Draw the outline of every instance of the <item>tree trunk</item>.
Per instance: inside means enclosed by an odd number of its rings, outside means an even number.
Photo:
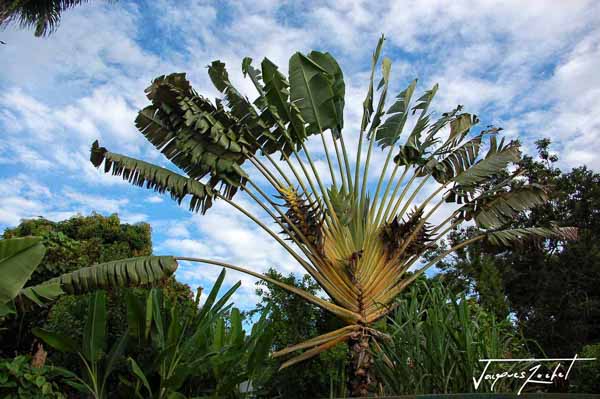
[[[374,361],[371,354],[370,347],[370,336],[366,334],[361,334],[351,338],[348,342],[350,359],[348,377],[349,390],[351,397],[365,397],[369,395],[369,392],[373,390],[376,384],[372,368]]]

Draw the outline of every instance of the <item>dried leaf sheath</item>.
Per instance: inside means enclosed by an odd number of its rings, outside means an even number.
[[[316,201],[310,202],[299,194],[297,189],[289,187],[279,189],[281,199],[285,200],[285,207],[288,209],[286,213],[288,221],[282,217],[280,220],[287,225],[288,229],[293,233],[294,231],[292,226],[288,226],[290,222],[299,230],[310,245],[322,254],[323,252],[323,229],[324,217],[321,210],[321,206]],[[295,233],[292,238],[301,239]]]

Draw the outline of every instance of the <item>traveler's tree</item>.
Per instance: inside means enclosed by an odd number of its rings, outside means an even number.
[[[370,349],[384,336],[371,326],[391,311],[394,298],[435,263],[453,251],[480,240],[502,246],[528,235],[571,235],[574,231],[553,226],[513,229],[503,228],[516,214],[546,200],[544,186],[523,183],[518,177],[521,171],[507,168],[521,159],[518,142],[499,139],[500,129],[490,127],[479,132],[472,132],[478,117],[464,112],[460,106],[433,121],[429,108],[438,88],[437,84],[413,101],[416,80],[394,97],[389,92],[391,61],[386,58],[379,62],[384,38],[380,39],[374,54],[360,128],[348,133],[359,136],[355,156],[351,156],[343,129],[345,85],[341,68],[328,52],[295,53],[289,60],[289,76],[285,77],[271,61],[265,58],[257,70],[249,57],[242,61],[242,71],[256,87],[259,96],[251,102],[231,84],[224,63],[215,60],[208,68],[209,77],[224,97],[213,102],[194,91],[182,72],[156,78],[145,92],[151,104],[139,112],[135,122],[141,133],[186,175],[107,150],[95,142],[92,147],[91,163],[134,184],[170,194],[179,203],[189,195],[191,210],[205,212],[219,199],[251,219],[284,248],[319,284],[331,302],[244,268],[215,260],[180,257],[176,259],[219,265],[241,271],[278,285],[329,311],[347,323],[341,328],[277,352],[273,356],[284,356],[303,349],[300,354],[282,363],[285,368],[348,340],[351,356],[350,384],[353,395],[366,395],[372,382]],[[436,242],[462,222],[471,222],[479,232],[428,261],[423,261],[423,255],[436,247]],[[240,190],[264,210],[282,230],[279,234],[235,200]],[[377,147],[386,155],[376,183],[369,184],[370,164]],[[319,154],[309,151],[307,139],[320,140],[327,167],[327,180],[315,163]],[[439,218],[443,203],[455,209]],[[431,187],[427,183],[436,185],[424,199],[418,195]],[[256,175],[269,182],[269,189],[258,183]],[[381,68],[381,78],[376,80],[376,71]]]

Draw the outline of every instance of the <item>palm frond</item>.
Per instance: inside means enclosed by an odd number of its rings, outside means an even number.
[[[146,138],[170,160],[192,178],[199,179],[209,175],[208,185],[213,188],[219,184],[227,198],[231,198],[247,179],[247,175],[240,166],[248,157],[247,153],[257,150],[251,143],[251,134],[246,126],[220,104],[213,105],[210,101],[194,92],[183,73],[157,77],[146,90],[147,97],[153,103],[141,111],[136,119],[136,126]]]
[[[168,256],[146,256],[119,260],[97,264],[71,272],[49,280],[46,284],[59,284],[64,291],[70,294],[79,294],[86,293],[98,289],[103,289],[115,287],[120,287],[135,286],[152,283],[171,276],[177,268],[178,264],[174,257]]]
[[[46,36],[54,32],[59,25],[62,13],[73,7],[78,6],[90,0],[3,0],[0,4],[0,26],[6,26],[12,22],[16,22],[23,28],[35,28],[34,34],[38,37]]]
[[[485,236],[490,244],[500,246],[509,247],[522,240],[530,237],[547,238],[555,238],[563,240],[573,240],[577,239],[577,229],[572,227],[559,227],[554,226],[550,227],[534,227],[498,230],[485,233]]]
[[[409,104],[418,80],[415,80],[395,98],[397,99],[387,111],[388,117],[382,125],[376,130],[375,138],[379,145],[383,148],[394,145],[398,140],[406,123],[409,113]]]
[[[168,192],[179,204],[188,195],[192,196],[188,207],[195,212],[199,210],[203,213],[211,207],[215,194],[211,187],[193,179],[182,176],[167,169],[140,160],[109,152],[105,147],[100,147],[98,141],[95,141],[92,146],[90,159],[94,166],[99,167],[104,161],[104,172],[119,176],[136,186],[145,187],[161,193]]]
[[[459,216],[467,221],[474,219],[478,227],[486,229],[493,228],[497,228],[512,220],[521,212],[542,204],[548,199],[545,189],[541,186],[533,184],[521,187],[508,191],[502,191],[488,196],[484,195],[460,207]]]

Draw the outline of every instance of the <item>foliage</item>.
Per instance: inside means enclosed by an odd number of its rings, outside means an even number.
[[[455,293],[465,293],[471,296],[488,312],[496,316],[497,320],[504,320],[509,314],[509,306],[505,294],[501,271],[498,267],[496,257],[488,252],[479,242],[457,250],[453,255],[447,257],[435,266],[443,272],[435,277],[442,282],[446,288]],[[471,234],[471,230],[467,229],[457,229],[450,232],[447,239],[450,243],[442,242],[438,251],[442,251],[454,242],[458,242]]]
[[[171,276],[178,267],[177,261],[171,256],[148,256],[120,260],[97,264],[62,275],[36,286],[29,288],[33,290],[39,287],[43,287],[48,284],[57,284],[66,292],[73,294],[82,294],[93,290],[110,288],[147,285]]]
[[[191,311],[180,306],[173,306],[173,302],[166,299],[158,289],[151,290],[143,302],[134,296],[128,296],[129,333],[133,342],[147,348],[146,355],[136,359],[129,357],[133,380],[122,378],[123,383],[132,389],[132,395],[141,398],[169,398],[202,395],[215,395],[219,397],[237,397],[241,395],[240,384],[246,384],[256,390],[261,387],[261,382],[269,371],[265,363],[271,347],[272,330],[268,328],[266,320],[262,318],[254,324],[249,335],[244,331],[240,311],[227,303],[241,283],[236,284],[219,298],[217,297],[225,276],[225,270],[223,270],[202,307]]]
[[[0,283],[0,317],[14,312],[13,300],[17,297],[44,256],[45,249],[41,243],[41,237],[30,237],[0,240],[0,272],[3,277]]]
[[[53,301],[66,292],[72,294],[81,294],[102,288],[112,288],[145,285],[170,276],[176,269],[178,265],[173,257],[164,256],[160,257],[156,256],[140,257],[103,263],[83,268],[70,273],[66,273],[37,285],[23,287],[43,257],[45,249],[41,243],[40,237],[27,237],[4,240],[0,240],[0,268],[6,277],[0,285],[0,302],[2,315],[15,312],[9,306],[10,302],[16,299],[21,301],[26,300],[40,306],[48,302]]]
[[[61,391],[67,379],[60,370],[50,366],[32,367],[30,358],[26,356],[18,356],[12,359],[0,359],[0,394],[3,398],[10,399],[22,398],[41,399],[63,399],[67,397]]]
[[[54,32],[60,23],[61,14],[65,11],[82,4],[88,2],[88,0],[2,0],[0,3],[0,26],[6,26],[12,22],[16,22],[23,28],[35,28],[35,36],[39,37],[48,35]]]
[[[115,368],[117,362],[124,352],[127,342],[127,335],[123,335],[112,347],[107,353],[107,339],[106,338],[107,324],[106,293],[102,291],[97,291],[89,297],[88,314],[84,327],[83,341],[79,342],[73,341],[70,337],[42,329],[34,329],[33,333],[50,346],[62,352],[77,353],[80,358],[82,366],[80,375],[73,375],[77,382],[71,384],[83,393],[87,393],[98,399],[108,397],[108,378]]]
[[[273,350],[278,351],[288,346],[340,327],[340,321],[334,318],[328,313],[293,294],[273,284],[259,280],[256,291],[260,300],[255,309],[249,312],[249,317],[266,312],[268,322],[274,332],[273,341]],[[326,397],[332,388],[337,389],[344,386],[344,381],[339,379],[340,371],[344,371],[347,366],[347,350],[343,345],[339,345],[329,353],[323,353],[319,356],[308,360],[300,368],[287,368],[274,373],[265,385],[269,388],[267,396],[287,398]],[[319,286],[308,274],[297,279],[292,273],[285,277],[272,268],[265,275],[284,283],[304,290],[314,295],[318,294]]]
[[[585,362],[581,364],[574,374],[574,381],[572,388],[575,392],[597,393],[600,392],[600,344],[585,345],[582,350],[578,353],[578,357],[585,358],[594,358],[597,360],[590,362]]]
[[[291,291],[343,320],[346,326],[274,353],[275,358],[303,349],[301,354],[281,364],[284,369],[347,341],[354,352],[351,363],[354,395],[366,395],[371,388],[367,348],[381,335],[369,326],[386,315],[395,297],[435,263],[456,250],[478,240],[503,247],[529,236],[575,237],[574,231],[553,225],[506,229],[506,225],[518,214],[546,200],[546,187],[518,180],[521,170],[509,174],[508,167],[522,160],[518,142],[499,139],[500,129],[490,127],[475,134],[471,131],[480,119],[462,111],[461,105],[435,119],[429,109],[439,87],[432,87],[411,103],[415,81],[387,105],[392,61],[381,56],[384,38],[380,38],[374,53],[353,172],[342,133],[345,85],[341,69],[331,54],[313,51],[308,54],[294,53],[290,58],[287,79],[270,60],[264,58],[258,71],[247,57],[242,62],[242,72],[250,78],[259,96],[251,102],[232,85],[224,63],[215,60],[208,68],[209,78],[224,97],[213,102],[194,91],[183,72],[157,77],[145,91],[150,104],[138,113],[136,128],[184,174],[110,151],[94,141],[90,157],[92,164],[135,185],[170,194],[179,203],[188,195],[190,210],[206,212],[216,199],[224,202],[251,219],[284,248],[309,273],[332,300],[327,301],[305,291],[241,267],[207,259],[182,258],[240,270]],[[406,274],[453,226],[473,220],[477,233],[419,267],[413,275]],[[233,198],[243,190],[282,230],[280,236]],[[321,140],[331,184],[320,174],[306,143],[314,135]],[[375,190],[367,189],[372,150],[378,146],[387,153]],[[409,214],[419,192],[431,178],[436,188]],[[248,167],[259,173],[272,186],[269,195],[254,181]],[[430,224],[443,203],[452,209],[451,215],[440,223]],[[418,115],[403,144],[398,143],[410,113]],[[277,154],[290,172],[286,173],[270,155]],[[376,69],[381,68],[379,84],[375,87]],[[363,142],[367,146],[366,159],[362,159]],[[415,182],[420,182],[410,195],[409,190]],[[336,158],[329,155],[332,143]],[[293,249],[283,238],[296,244]]]
[[[485,365],[478,359],[521,357],[527,358],[526,342],[515,330],[508,319],[498,322],[478,305],[463,295],[453,294],[440,283],[421,279],[410,290],[397,299],[397,307],[389,319],[387,331],[391,338],[382,342],[382,352],[377,356],[376,367],[386,392],[393,395],[412,394],[434,394],[475,392],[472,377],[480,375]],[[494,392],[513,391],[505,381],[499,381],[494,388]],[[492,392],[488,379],[477,391],[481,392]]]
[[[90,216],[76,216],[60,222],[54,222],[41,218],[25,220],[15,228],[4,230],[3,239],[30,236],[38,236],[43,237],[43,244],[47,250],[43,260],[32,276],[31,285],[38,284],[65,273],[71,272],[96,263],[102,263],[135,256],[146,256],[151,254],[152,248],[149,225],[144,223],[132,225],[121,223],[119,217],[115,214],[106,217],[95,213]]]
[[[59,222],[54,222],[41,218],[26,220],[14,228],[6,229],[3,235],[4,239],[32,236],[42,237],[42,243],[46,250],[44,257],[28,282],[29,286],[37,285],[66,273],[70,273],[93,264],[106,262],[136,256],[146,256],[151,254],[152,249],[151,245],[150,228],[148,224],[122,224],[116,214],[106,217],[96,214],[87,217],[78,216]],[[28,353],[34,345],[31,329],[37,327],[45,327],[59,333],[66,333],[78,339],[86,312],[87,298],[78,299],[67,295],[60,298],[52,306],[36,307],[36,312],[20,312],[18,316],[7,317],[2,325],[8,330],[16,333],[0,333],[0,352],[7,356],[13,356],[17,353]],[[113,322],[118,318],[122,321],[115,336],[111,330],[109,335],[111,339],[120,334],[126,329],[125,307],[119,305],[115,298],[123,295],[119,289],[109,294],[109,316]],[[59,310],[70,311],[64,313]]]
[[[600,283],[600,191],[600,175],[584,167],[575,168],[569,172],[563,172],[554,165],[558,158],[551,153],[550,140],[537,141],[539,155],[537,159],[525,157],[520,165],[524,178],[531,184],[541,184],[548,187],[550,201],[535,207],[528,213],[520,214],[511,221],[509,228],[526,228],[547,223],[552,220],[560,220],[579,229],[579,238],[575,241],[564,241],[551,238],[543,240],[529,239],[523,240],[509,251],[502,251],[483,245],[471,246],[457,257],[438,264],[443,269],[445,281],[460,281],[476,288],[480,303],[499,314],[506,313],[506,304],[514,314],[525,335],[537,341],[547,354],[554,357],[568,357],[578,353],[584,345],[600,341],[600,295],[597,288]],[[465,230],[450,237],[451,243],[461,241],[472,232]]]

